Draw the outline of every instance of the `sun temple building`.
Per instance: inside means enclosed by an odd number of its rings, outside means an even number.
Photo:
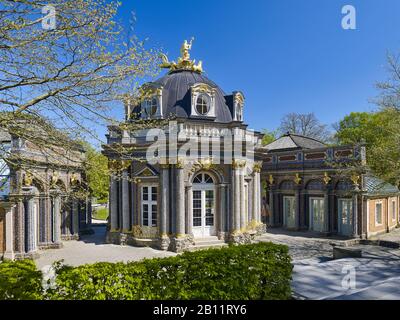
[[[60,248],[63,240],[78,239],[80,233],[89,231],[91,222],[91,208],[89,198],[81,192],[85,182],[85,174],[83,169],[84,151],[77,146],[68,152],[62,148],[46,148],[40,147],[33,142],[14,135],[4,130],[0,132],[1,157],[0,162],[0,258],[14,259],[33,258],[38,256],[41,249]],[[32,127],[36,121],[25,124]]]
[[[264,220],[271,227],[278,227],[290,230],[298,230],[315,232],[325,235],[338,235],[351,238],[367,238],[393,230],[400,223],[399,212],[399,189],[378,179],[371,174],[366,166],[367,162],[365,146],[328,146],[321,142],[311,138],[292,134],[286,134],[270,144],[264,147],[262,177],[266,191],[263,202],[267,208]]]
[[[261,221],[261,162],[257,151],[261,146],[262,135],[248,129],[243,119],[244,95],[239,91],[227,94],[204,75],[201,61],[197,64],[190,59],[191,42],[185,42],[181,49],[181,56],[177,62],[170,62],[164,55],[162,67],[169,69],[168,73],[160,79],[142,86],[139,95],[126,102],[126,128],[109,126],[108,142],[103,152],[109,159],[110,168],[114,172],[110,184],[110,229],[107,236],[108,241],[113,243],[152,246],[165,250],[181,251],[200,244],[206,239],[216,244],[225,242],[246,243],[265,230],[265,225]],[[159,132],[156,139],[148,139],[152,129]],[[138,123],[147,123],[147,128],[137,129]],[[148,156],[155,143],[158,151]]]

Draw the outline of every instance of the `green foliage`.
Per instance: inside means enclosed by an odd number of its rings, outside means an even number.
[[[362,142],[366,143],[367,151],[367,164],[372,169],[375,174],[386,181],[399,186],[400,174],[400,134],[398,129],[400,126],[400,112],[393,108],[387,108],[378,112],[372,113],[352,113],[339,122],[337,130],[336,137],[340,144],[356,144]]]
[[[276,140],[277,139],[277,135],[276,131],[270,131],[267,129],[263,129],[262,133],[264,134],[262,141],[262,145],[264,146],[269,144]]]
[[[95,209],[93,213],[93,218],[99,220],[107,220],[109,214],[107,209],[105,208],[101,208],[99,209]]]
[[[13,262],[7,260],[0,263],[0,300],[36,300],[42,298],[42,273],[36,269],[35,263],[31,260],[26,260]]]
[[[174,299],[210,299],[214,300],[241,299],[289,299],[291,295],[290,283],[292,268],[287,247],[270,243],[261,243],[252,245],[234,246],[221,249],[212,249],[194,252],[186,252],[175,257],[146,260],[139,262],[125,263],[100,263],[73,268],[69,267],[62,267],[57,271],[56,288],[47,292],[46,299],[61,299],[106,300],[123,299],[134,300],[143,299],[148,300],[161,299],[165,300]]]
[[[86,151],[86,171],[89,187],[92,193],[92,196],[96,198],[99,203],[103,203],[107,202],[108,198],[109,175],[108,166],[108,159],[102,154],[86,143],[84,143],[84,147]]]

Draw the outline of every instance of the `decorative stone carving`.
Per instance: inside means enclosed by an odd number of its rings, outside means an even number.
[[[328,185],[332,179],[329,176],[327,172],[325,172],[324,175],[323,180],[326,186],[327,185]]]
[[[294,182],[299,185],[300,184],[302,180],[299,174],[297,172],[294,179]]]

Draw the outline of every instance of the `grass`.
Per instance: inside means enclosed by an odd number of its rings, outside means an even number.
[[[108,209],[104,208],[100,208],[102,209],[97,209],[93,211],[92,217],[95,219],[100,220],[107,220],[108,216]]]

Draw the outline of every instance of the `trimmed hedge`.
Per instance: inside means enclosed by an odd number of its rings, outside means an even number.
[[[261,243],[257,244],[246,245],[184,253],[175,257],[145,260],[139,262],[123,263],[99,263],[77,267],[57,266],[57,276],[54,287],[47,290],[43,297],[45,299],[102,300],[136,300],[143,299],[148,300],[159,299],[164,300],[181,299],[232,300],[245,299],[288,299],[292,296],[290,284],[292,267],[287,247],[270,243]]]
[[[0,263],[0,299],[3,300],[34,300],[42,298],[42,273],[36,269],[35,263],[31,260],[24,260],[22,261],[4,261]]]

